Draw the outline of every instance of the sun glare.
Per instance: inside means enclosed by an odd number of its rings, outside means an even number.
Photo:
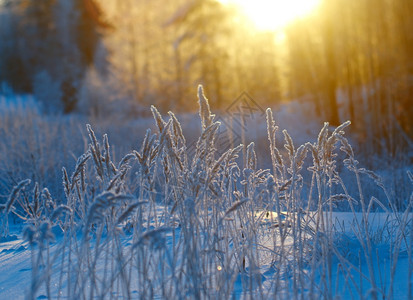
[[[272,30],[274,31],[281,30],[293,20],[304,16],[314,11],[320,2],[320,0],[219,0],[223,3],[228,4],[233,4],[239,7],[242,11],[255,25],[258,30]]]

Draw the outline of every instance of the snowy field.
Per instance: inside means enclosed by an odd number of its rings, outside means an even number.
[[[358,299],[360,295],[364,295],[368,299],[372,298],[372,292],[368,277],[368,266],[364,262],[362,246],[352,230],[356,223],[362,220],[362,213],[332,213],[334,233],[337,244],[335,251],[339,251],[340,256],[332,255],[331,267],[332,271],[331,278],[326,278],[331,284],[331,296],[343,299]],[[215,290],[222,284],[230,285],[231,292],[227,296],[238,298],[247,298],[252,295],[262,298],[274,297],[279,298],[294,297],[293,284],[286,282],[287,271],[282,277],[283,283],[279,283],[281,290],[287,286],[290,290],[276,293],[277,283],[281,280],[278,268],[274,264],[274,253],[281,244],[278,230],[272,225],[276,223],[276,212],[270,217],[266,215],[260,219],[261,232],[256,244],[259,263],[259,269],[253,279],[247,265],[244,270],[233,270],[221,278],[230,282],[215,282]],[[411,284],[411,256],[406,248],[406,244],[397,245],[397,240],[392,240],[389,236],[381,237],[374,236],[373,265],[380,295],[379,298],[409,299],[408,289]],[[1,267],[0,278],[0,299],[24,299],[28,292],[32,282],[32,255],[29,243],[16,236],[16,240],[2,241],[0,248],[0,263]],[[50,293],[53,299],[58,298],[66,299],[68,292],[66,283],[59,282],[64,271],[60,262],[62,258],[62,245],[64,238],[58,234],[55,241],[50,245],[48,255],[56,261],[50,277]],[[96,288],[96,292],[101,291],[106,294],[106,298],[121,299],[140,299],[144,295],[149,298],[169,298],[165,291],[152,291],[153,295],[144,293],[139,287],[139,280],[134,281],[132,274],[129,294],[122,289],[108,285],[108,290],[104,291],[103,285]],[[398,224],[397,217],[383,213],[374,213],[369,217],[370,229],[378,235],[389,229],[389,223]],[[181,229],[177,227],[173,235],[171,230],[164,235],[165,251],[173,253],[172,246],[180,244]],[[134,239],[131,234],[122,234],[121,240],[124,252],[129,252]],[[289,254],[292,249],[294,240],[289,234],[283,246]],[[47,299],[47,289],[41,285],[37,291],[38,299]],[[204,291],[203,298],[215,298],[220,297],[216,290]],[[98,265],[96,269],[96,275],[104,278],[104,272],[103,267]],[[251,292],[249,287],[259,284],[263,287],[261,291],[257,289]],[[313,298],[322,297],[322,291],[317,288]],[[218,273],[226,273],[222,266],[216,265]],[[313,228],[316,216],[312,215],[309,222]],[[37,272],[40,277],[44,275],[41,267]],[[317,281],[322,280],[322,274],[316,274]],[[304,293],[304,297],[308,298],[310,287]],[[300,299],[303,291],[298,290],[296,294]],[[181,297],[195,296],[188,292]],[[112,267],[102,259],[101,264]],[[148,274],[148,277],[156,278],[155,274]],[[311,277],[306,273],[304,281]],[[87,299],[89,294],[79,296]],[[81,287],[88,290],[91,286]],[[311,273],[311,268],[305,270]],[[289,275],[291,280],[295,276]],[[390,286],[394,289],[390,293]],[[171,284],[165,281],[166,286]],[[66,264],[63,268],[69,268]],[[158,210],[161,214],[163,209]],[[362,287],[362,291],[357,290]]]
[[[273,112],[269,109],[255,119],[251,114],[248,126],[240,137],[245,146],[238,146],[234,137],[223,147],[221,129],[232,126],[212,114],[201,87],[198,92],[200,116],[187,115],[177,117],[173,114],[164,117],[152,106],[152,124],[146,118],[134,124],[121,124],[117,130],[109,123],[99,123],[99,134],[93,124],[85,129],[83,117],[55,119],[55,128],[50,127],[51,118],[43,124],[36,109],[10,107],[4,98],[2,104],[1,183],[0,299],[327,299],[413,299],[413,269],[412,168],[407,166],[403,178],[407,184],[399,187],[408,195],[405,199],[394,199],[395,193],[387,190],[384,179],[360,165],[344,132],[350,124],[346,122],[337,128],[311,122],[298,112],[294,105],[284,106]],[[24,116],[26,123],[12,118],[17,115]],[[30,138],[26,144],[21,140]]]

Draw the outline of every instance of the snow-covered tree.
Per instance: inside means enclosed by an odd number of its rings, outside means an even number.
[[[69,112],[74,110],[78,101],[78,92],[85,73],[88,67],[94,63],[95,54],[101,39],[103,29],[110,27],[103,19],[103,14],[96,0],[22,0],[11,6],[8,10],[11,19],[9,32],[14,34],[8,47],[9,57],[5,57],[1,64],[13,65],[9,72],[1,74],[0,80],[9,82],[14,88],[28,92],[41,91],[43,83],[46,76],[50,85],[59,87],[60,101],[64,112]],[[46,105],[54,105],[55,100],[39,99]],[[37,93],[37,97],[45,94]]]

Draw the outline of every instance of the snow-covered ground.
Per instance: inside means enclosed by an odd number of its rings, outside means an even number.
[[[371,287],[368,278],[361,278],[368,275],[368,267],[360,255],[363,255],[363,250],[358,239],[353,232],[355,224],[362,221],[362,213],[335,213],[331,214],[333,219],[333,235],[337,235],[336,251],[340,251],[341,257],[333,256],[331,267],[333,272],[331,277],[332,291],[332,296],[342,299],[358,299],[361,293],[370,299]],[[372,250],[374,274],[380,289],[387,296],[391,284],[393,291],[389,298],[400,299],[408,299],[408,288],[412,283],[412,260],[411,255],[406,248],[406,244],[401,244],[398,254],[394,255],[395,240],[383,234],[383,230],[389,230],[389,224],[398,222],[396,216],[383,213],[372,213],[367,221],[374,236],[374,245]],[[18,227],[13,227],[12,231],[15,235],[7,241],[0,242],[0,299],[25,299],[29,293],[32,280],[32,266],[33,254],[27,241],[23,240]],[[263,296],[273,294],[278,298],[283,298],[289,294],[281,290],[279,295],[273,292],[278,278],[276,273],[277,267],[272,265],[274,261],[273,254],[275,244],[280,245],[280,240],[275,226],[277,217],[276,213],[262,212],[257,212],[256,217],[263,213],[265,217],[259,218],[262,226],[267,234],[260,236],[256,247],[260,248],[260,267],[258,271],[262,287],[269,290],[261,292]],[[245,291],[245,285],[251,275],[246,271],[234,275],[233,290],[232,294],[239,298],[248,297],[249,293]],[[58,287],[62,289],[59,296],[63,299],[67,298],[66,284],[59,283],[60,274],[65,271],[55,267],[52,272],[50,284],[54,300],[58,295]],[[55,241],[51,243],[49,250],[50,257],[55,257],[56,261],[61,260],[61,245],[64,236],[57,235]],[[174,235],[170,232],[166,234],[165,246],[173,247],[173,239],[179,236],[181,229],[177,227]],[[130,295],[132,299],[140,299],[138,281],[134,283],[132,278]],[[129,250],[133,241],[131,235],[124,234],[122,238],[122,244]],[[46,289],[42,285],[37,292],[37,299],[46,299]],[[284,247],[289,248],[293,247],[294,240],[290,237],[286,239]],[[126,295],[117,294],[116,289],[109,298],[126,299]],[[37,276],[43,276],[42,265]],[[304,293],[308,298],[308,291],[299,291],[299,294]],[[309,225],[314,228],[316,225],[310,220]],[[327,274],[317,274],[320,279]],[[310,219],[315,220],[316,216],[312,215]],[[104,270],[100,268],[99,273],[103,274]],[[347,272],[345,268],[354,268]],[[394,275],[391,271],[395,265]],[[361,287],[362,293],[356,289]],[[159,293],[156,297],[163,297]],[[410,220],[413,215],[407,216]],[[218,266],[219,271],[223,267]],[[284,280],[292,280],[291,275],[289,279]],[[393,261],[397,259],[397,263]]]

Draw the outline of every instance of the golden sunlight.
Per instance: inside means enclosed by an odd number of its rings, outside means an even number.
[[[218,0],[222,3],[227,4],[233,4],[239,7],[242,11],[255,25],[258,30],[269,30],[273,31],[282,30],[287,25],[295,19],[305,16],[315,10],[320,3],[321,0],[249,0]]]

